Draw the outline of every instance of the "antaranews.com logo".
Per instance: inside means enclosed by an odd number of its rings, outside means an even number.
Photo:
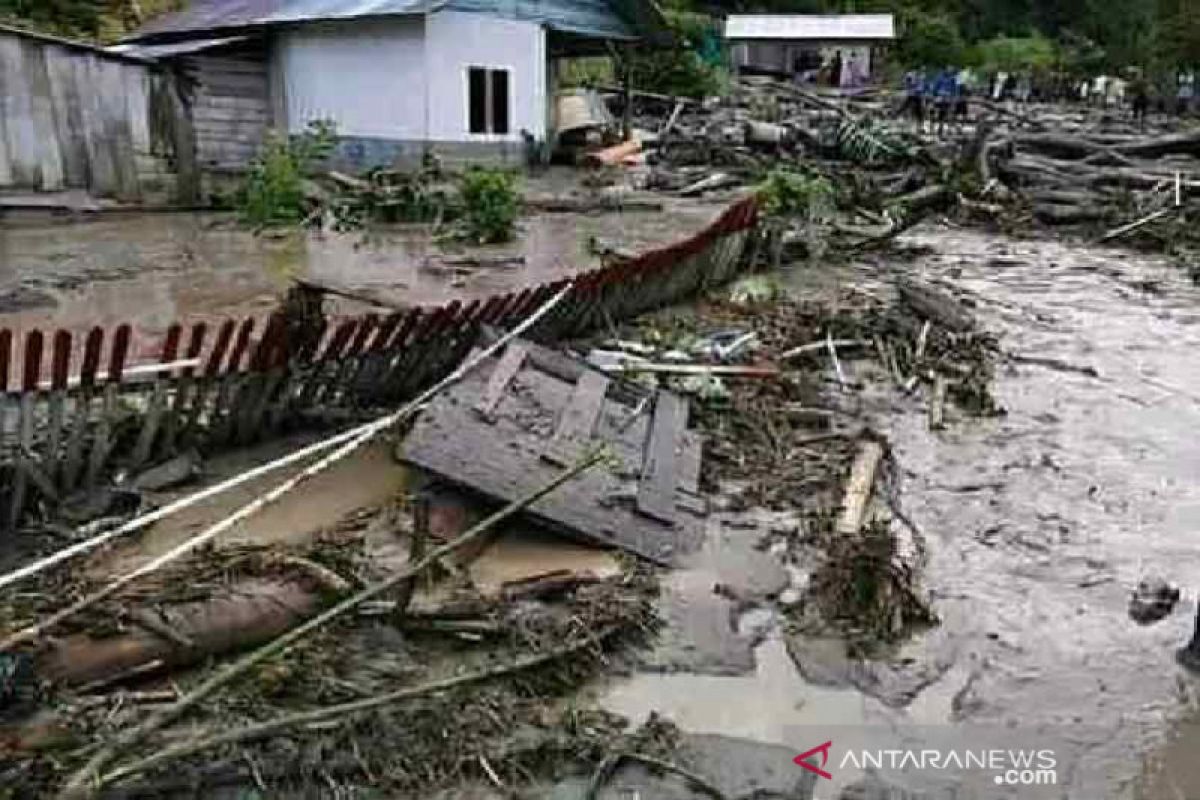
[[[867,770],[903,772],[913,771],[954,773],[979,772],[991,774],[993,783],[1000,786],[1053,786],[1057,784],[1059,764],[1055,752],[1050,749],[910,749],[906,748],[864,749],[847,748],[837,759],[833,746],[833,740],[829,740],[795,757],[794,763],[826,780],[833,780],[832,769],[863,771]],[[836,766],[829,766],[832,759]]]

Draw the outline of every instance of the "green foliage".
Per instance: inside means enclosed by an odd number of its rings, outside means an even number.
[[[797,172],[786,167],[775,167],[756,189],[764,213],[771,218],[802,216],[812,220],[824,220],[829,218],[834,210],[835,191],[832,183],[821,174]]]
[[[948,14],[918,12],[907,8],[900,18],[900,37],[897,56],[902,63],[912,68],[929,68],[962,63],[966,49],[962,35],[954,18]]]
[[[104,41],[115,41],[158,14],[180,8],[184,0],[82,0],[0,0],[0,20],[8,21],[19,26],[65,37]]]
[[[1058,52],[1055,43],[1038,32],[1029,36],[1017,38],[1001,36],[980,43],[976,46],[977,60],[984,69],[990,71],[1001,70],[1011,72],[1026,70],[1043,71],[1052,69],[1058,63]]]
[[[728,75],[724,68],[705,61],[699,52],[710,48],[713,38],[719,36],[719,23],[713,18],[706,15],[687,11],[667,11],[665,15],[675,39],[674,47],[666,49],[635,49],[631,57],[619,66],[618,73],[627,68],[632,69],[634,85],[641,90],[690,97],[702,97],[721,93],[728,87]]]
[[[841,122],[835,132],[835,149],[841,158],[866,164],[875,164],[897,158],[907,154],[907,148],[895,140],[883,124],[872,118],[867,117],[860,120],[848,118]]]
[[[833,183],[822,174],[798,172],[781,166],[771,171],[756,190],[773,237],[778,237],[782,230],[799,221],[809,258],[815,262],[828,250],[829,231],[836,209],[836,192]]]
[[[520,198],[515,175],[510,171],[475,167],[470,169],[463,175],[460,186],[462,209],[462,221],[465,239],[482,244],[505,242],[513,238],[516,220],[520,210]]]
[[[614,85],[617,81],[613,66],[612,59],[604,56],[588,56],[561,60],[559,68],[559,84],[562,88],[583,87],[590,87],[602,85]]]
[[[288,136],[272,132],[251,167],[238,194],[238,209],[244,221],[257,226],[292,224],[302,221],[307,213],[306,179],[314,165],[322,161],[330,155],[336,141],[336,129],[333,123],[326,121],[312,121],[304,133]]]

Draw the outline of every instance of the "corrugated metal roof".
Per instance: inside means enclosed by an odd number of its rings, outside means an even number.
[[[134,63],[151,66],[150,62],[134,54],[118,52],[87,42],[52,35],[29,30],[8,24],[0,23],[0,33],[36,41],[46,44],[57,46],[79,51],[89,52],[102,57]]]
[[[661,14],[644,0],[191,0],[187,9],[161,16],[139,29],[128,41],[176,40],[252,28],[261,28],[275,25],[369,17],[423,14],[444,8],[463,11],[492,13],[507,18],[543,23],[553,30],[601,38],[628,39],[640,38],[634,24],[648,22],[661,28]],[[632,4],[645,5],[654,12],[626,8]],[[617,3],[625,13],[618,13]]]
[[[172,36],[177,37],[188,35],[311,21],[346,19],[361,17],[423,14],[443,6],[445,0],[192,0],[186,9],[162,15],[139,29],[129,40],[136,41]]]
[[[234,36],[214,39],[190,39],[180,42],[164,44],[147,44],[129,43],[117,45],[106,48],[107,52],[134,56],[149,59],[167,58],[199,52],[228,45],[250,41],[252,37],[244,36]]]
[[[830,41],[837,40],[895,40],[895,29],[894,16],[890,14],[808,15],[763,15],[731,15],[726,19],[725,36],[728,40],[762,39],[785,40],[793,39]]]

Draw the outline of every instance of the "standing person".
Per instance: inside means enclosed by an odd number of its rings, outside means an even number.
[[[841,82],[843,66],[843,60],[841,50],[835,52],[834,58],[831,63],[830,81],[830,85],[834,87],[841,87]]]
[[[1141,69],[1133,73],[1130,84],[1130,92],[1132,99],[1132,114],[1134,122],[1144,127],[1149,109],[1150,97],[1150,90],[1149,83]]]
[[[1176,115],[1183,116],[1189,113],[1194,97],[1195,89],[1193,73],[1181,73],[1178,77],[1178,85],[1176,99]]]
[[[1028,72],[1024,72],[1018,77],[1015,92],[1017,101],[1023,104],[1028,104],[1032,94],[1032,78]]]
[[[924,77],[921,71],[909,70],[904,77],[904,102],[900,110],[901,115],[909,115],[920,126],[923,122],[924,115],[923,110],[923,89]]]
[[[934,93],[937,112],[937,133],[941,133],[944,126],[949,119],[957,94],[957,72],[951,67],[947,67],[938,73],[934,86]]]

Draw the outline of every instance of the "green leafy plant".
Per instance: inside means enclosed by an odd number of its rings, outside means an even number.
[[[516,176],[511,172],[501,169],[476,167],[468,170],[463,176],[460,185],[463,238],[482,244],[505,242],[513,238],[520,207],[520,201]]]
[[[778,254],[785,230],[799,223],[810,261],[814,261],[824,255],[828,248],[830,227],[836,210],[836,192],[831,180],[818,173],[797,172],[783,166],[772,170],[758,187],[757,192],[766,220],[766,229],[772,242],[771,246]]]
[[[859,120],[847,118],[840,123],[834,134],[834,148],[840,157],[866,164],[875,164],[897,158],[906,154],[907,148],[901,143],[895,140],[891,133],[881,124],[870,118]]]
[[[770,218],[801,217],[808,221],[826,221],[832,216],[835,205],[835,190],[833,185],[825,176],[815,173],[798,172],[784,167],[778,167],[770,171],[757,190],[764,213]]]
[[[303,221],[308,214],[307,177],[315,165],[326,159],[331,154],[336,143],[336,126],[330,121],[312,121],[303,133],[287,136],[274,132],[270,133],[259,154],[251,165],[238,194],[237,205],[242,219],[249,224],[264,226],[294,224]]]

